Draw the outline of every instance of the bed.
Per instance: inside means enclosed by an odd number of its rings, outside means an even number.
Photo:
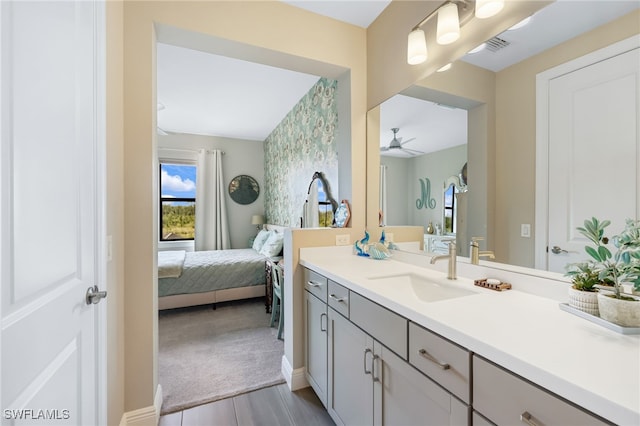
[[[158,251],[158,310],[168,309],[206,304],[256,297],[264,297],[266,288],[265,263],[267,259],[279,260],[282,250],[283,228],[270,226],[258,234],[252,248],[190,252],[180,251]]]

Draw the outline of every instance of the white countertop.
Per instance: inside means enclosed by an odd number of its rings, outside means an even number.
[[[390,259],[380,261],[354,255],[341,246],[300,249],[300,264],[321,274],[484,357],[594,413],[620,425],[640,425],[640,335],[623,335],[561,310],[558,301],[517,290],[517,282],[512,281],[514,289],[502,292],[482,288],[473,285],[473,279],[486,277],[459,277],[456,281],[446,280],[445,274],[431,269],[427,263],[422,267]],[[428,303],[420,300],[410,288],[391,287],[369,278],[408,272],[428,276],[452,286],[473,291],[471,295]]]

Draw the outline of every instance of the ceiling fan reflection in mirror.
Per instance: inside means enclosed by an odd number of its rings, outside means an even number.
[[[399,128],[392,128],[393,133],[394,135],[388,146],[384,146],[380,148],[382,155],[385,155],[385,153],[400,153],[401,155],[412,156],[424,154],[424,152],[407,148],[404,146],[408,143],[416,139],[414,137],[402,142],[402,137],[398,138],[397,135]]]

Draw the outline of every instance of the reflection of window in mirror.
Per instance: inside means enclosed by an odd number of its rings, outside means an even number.
[[[318,202],[319,218],[319,227],[331,227],[333,222],[333,208],[332,204],[328,199],[327,194],[323,185],[322,180],[317,179]]]
[[[444,227],[444,234],[451,234],[456,232],[456,223],[455,200],[455,185],[451,184],[444,192],[444,221],[443,219]]]

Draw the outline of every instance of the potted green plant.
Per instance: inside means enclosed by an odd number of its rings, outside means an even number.
[[[601,290],[598,294],[598,305],[601,318],[621,326],[630,327],[640,327],[640,301],[635,297],[624,293],[622,284],[631,284],[636,290],[640,290],[640,221],[627,219],[623,231],[611,239],[616,252],[610,249],[610,240],[605,235],[605,228],[610,225],[610,221],[594,218],[584,221],[584,227],[575,228],[592,242],[594,246],[585,246],[585,251],[592,259],[593,270],[597,272],[599,281],[605,284],[610,282],[611,286],[600,286]]]
[[[597,285],[600,283],[599,274],[595,269],[592,262],[584,262],[569,265],[566,275],[571,277],[572,285],[569,289],[569,305],[574,308],[595,316],[599,316],[598,301],[598,289]]]

